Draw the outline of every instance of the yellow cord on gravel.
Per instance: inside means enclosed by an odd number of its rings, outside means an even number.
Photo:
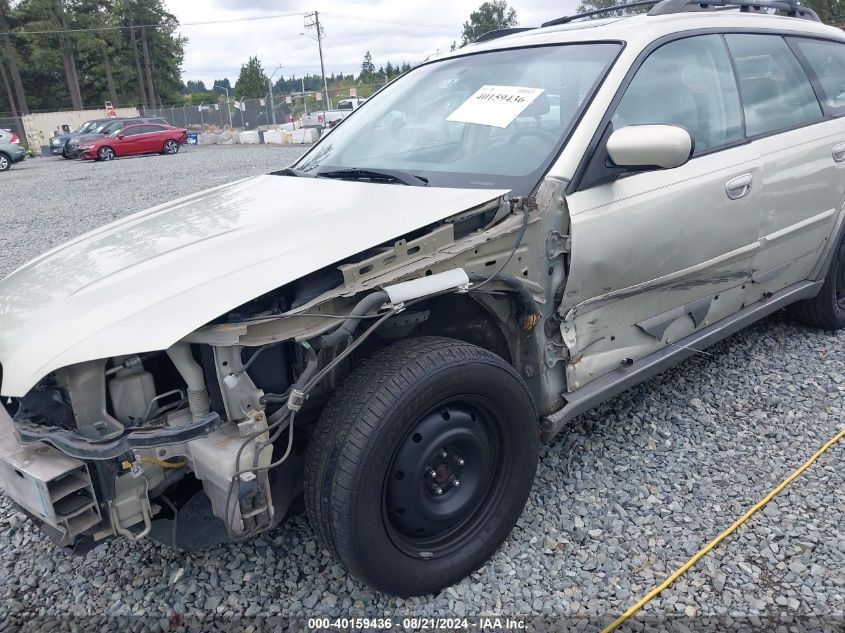
[[[711,550],[766,504],[796,478],[800,475],[826,451],[834,444],[845,436],[845,427],[827,442],[802,465],[759,501],[729,527],[711,541],[674,572],[661,584],[655,587],[640,600],[629,608],[620,616],[600,632],[609,633],[626,621],[646,604],[659,594],[697,562],[701,558]]]

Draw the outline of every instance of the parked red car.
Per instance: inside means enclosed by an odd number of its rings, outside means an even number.
[[[168,154],[177,154],[180,146],[187,143],[187,130],[167,125],[147,123],[143,123],[126,127],[103,138],[90,141],[80,146],[80,158],[84,159],[109,160],[119,157],[134,155],[155,153]]]

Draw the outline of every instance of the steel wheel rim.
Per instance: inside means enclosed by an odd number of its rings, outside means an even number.
[[[386,475],[382,499],[384,525],[393,543],[401,550],[413,556],[430,558],[450,555],[476,536],[504,487],[503,464],[505,456],[501,444],[502,422],[489,400],[473,395],[463,395],[440,403],[418,418],[396,448]]]
[[[0,156],[0,170],[4,170],[8,168],[9,164],[9,160],[4,156]]]

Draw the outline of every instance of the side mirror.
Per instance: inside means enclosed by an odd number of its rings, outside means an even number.
[[[125,135],[123,134],[118,134],[117,138],[121,140],[125,138]]]
[[[670,125],[636,125],[619,128],[611,134],[607,142],[607,153],[611,161],[617,166],[639,171],[654,168],[671,169],[685,164],[689,159],[694,149],[694,142],[688,131],[682,127]]]

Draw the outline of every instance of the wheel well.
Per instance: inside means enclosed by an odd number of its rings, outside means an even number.
[[[475,345],[491,352],[512,364],[510,346],[498,320],[479,303],[468,296],[452,294],[438,297],[426,302],[420,309],[423,313],[428,312],[426,319],[408,331],[403,331],[397,338],[404,338],[424,336],[439,336],[455,339]]]

